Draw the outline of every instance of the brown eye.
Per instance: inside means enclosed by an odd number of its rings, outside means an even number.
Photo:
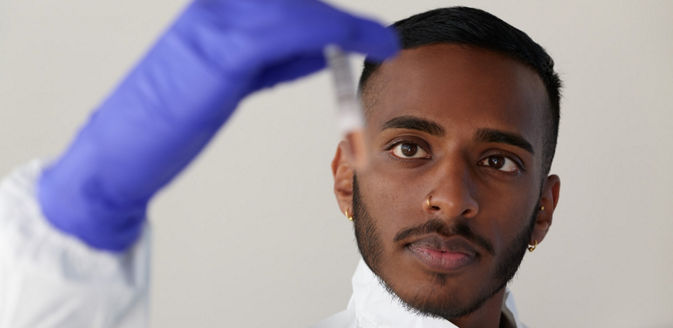
[[[511,173],[515,173],[521,170],[514,160],[508,157],[504,156],[494,155],[495,156],[490,156],[483,159],[479,162],[479,165],[488,167],[496,169],[504,172]]]
[[[416,143],[402,142],[392,147],[392,154],[397,157],[406,159],[419,158],[427,158],[428,156],[427,152],[420,147]]]
[[[411,157],[415,155],[418,149],[418,146],[413,144],[408,144],[404,143],[406,144],[401,144],[400,149],[403,155],[409,157]]]
[[[503,157],[497,156],[492,156],[488,158],[488,165],[492,167],[498,169],[502,168],[505,163],[505,161]]]

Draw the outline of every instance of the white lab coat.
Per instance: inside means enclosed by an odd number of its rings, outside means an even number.
[[[149,229],[145,229],[144,234],[136,245],[124,253],[118,254],[98,251],[87,246],[79,240],[61,233],[50,225],[43,216],[36,200],[36,182],[41,170],[40,162],[35,161],[17,170],[0,183],[0,328],[45,328],[49,327],[88,328],[115,328],[148,327],[149,248]]]
[[[46,221],[36,200],[36,182],[41,171],[41,162],[35,161],[14,172],[0,184],[0,328],[45,328],[49,327],[90,328],[139,328],[148,327],[149,264],[149,226],[145,227],[143,236],[133,247],[124,253],[116,254],[92,249],[77,239],[59,232]],[[441,328],[456,327],[447,321],[418,315],[406,309],[380,285],[375,276],[361,260],[353,277],[353,294],[346,310],[328,318],[317,324],[314,328]],[[502,311],[518,327],[523,327],[516,316],[513,300],[508,292]]]
[[[377,277],[361,259],[352,280],[353,293],[346,310],[336,314],[320,322],[311,328],[457,328],[453,324],[446,320],[421,315],[409,310],[395,297],[388,292],[379,281]],[[503,314],[516,328],[526,328],[518,319],[513,298],[510,292],[506,290],[505,301],[502,307]]]

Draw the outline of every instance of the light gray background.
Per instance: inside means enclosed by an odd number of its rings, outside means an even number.
[[[512,285],[522,317],[532,327],[673,327],[673,191],[673,110],[673,1],[464,1],[460,3],[488,10],[525,31],[550,52],[565,83],[559,146],[553,171],[562,177],[561,199],[550,234],[535,252],[527,256]],[[154,228],[152,327],[303,327],[345,307],[350,294],[350,278],[358,257],[350,224],[339,212],[333,197],[329,164],[338,140],[328,77],[324,72],[295,83],[284,85],[248,98],[202,156],[153,202],[150,213]],[[35,157],[47,158],[60,153],[89,112],[124,74],[184,4],[184,0],[140,1],[58,1],[6,0],[0,6],[0,174]],[[334,4],[389,22],[436,7],[459,4],[454,1],[339,0]]]

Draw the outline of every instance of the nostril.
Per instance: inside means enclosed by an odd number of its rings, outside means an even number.
[[[437,206],[434,205],[430,207],[432,208],[430,209],[435,210],[437,210],[441,209]]]
[[[471,215],[473,212],[473,210],[468,208],[463,211],[462,216],[466,217]]]

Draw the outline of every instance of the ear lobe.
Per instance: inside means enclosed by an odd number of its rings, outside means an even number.
[[[334,190],[337,201],[338,204],[342,213],[347,212],[352,213],[353,180],[354,171],[344,154],[348,146],[346,141],[341,141],[338,146],[333,160],[331,165],[334,181]]]
[[[544,183],[540,199],[540,202],[536,219],[530,243],[532,244],[536,242],[539,243],[544,239],[552,223],[553,215],[555,209],[558,203],[560,190],[560,178],[556,175],[551,175],[546,178]]]

